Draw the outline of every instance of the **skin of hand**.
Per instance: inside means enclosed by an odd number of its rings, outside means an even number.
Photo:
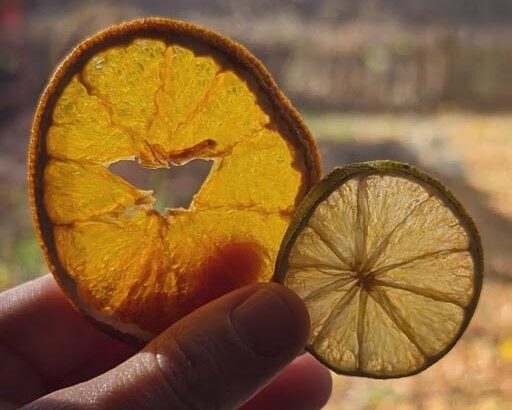
[[[27,410],[66,409],[139,409],[178,409],[311,410],[320,409],[326,402],[331,392],[331,378],[329,372],[308,354],[301,355],[310,327],[307,312],[301,300],[292,292],[277,284],[258,284],[236,290],[198,309],[169,328],[140,350],[112,338],[101,332],[72,308],[51,276],[47,275],[0,294],[0,409],[22,408]]]

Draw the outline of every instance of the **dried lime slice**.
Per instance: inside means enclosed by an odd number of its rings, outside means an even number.
[[[315,186],[300,206],[283,240],[276,265],[275,280],[294,290],[306,303],[311,318],[311,330],[307,349],[337,373],[378,378],[400,377],[417,373],[432,365],[452,348],[467,326],[474,312],[482,286],[483,264],[481,243],[476,227],[461,205],[442,184],[409,165],[388,161],[374,161],[336,169]]]

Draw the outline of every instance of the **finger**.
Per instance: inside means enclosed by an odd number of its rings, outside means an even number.
[[[84,405],[102,409],[231,409],[241,405],[302,351],[306,341],[309,325],[307,312],[301,300],[289,290],[277,284],[261,284],[240,289],[222,297],[196,311],[170,328],[154,340],[144,350],[113,370],[88,382],[56,392],[37,401],[26,409],[79,408]]]
[[[113,339],[97,329],[73,309],[50,274],[0,294],[0,350],[2,357],[9,357],[8,366],[4,360],[0,374],[0,393],[6,392],[14,400],[31,400],[57,387],[61,387],[66,380],[82,381],[84,377],[90,377],[100,374],[92,372],[88,364],[94,355],[97,372],[102,372],[124,360],[130,355],[134,353],[135,349]],[[16,384],[14,379],[26,381]]]
[[[266,387],[241,408],[244,410],[314,410],[321,409],[326,403],[331,393],[332,383],[332,379],[329,371],[309,354],[305,354],[297,358],[288,366]]]

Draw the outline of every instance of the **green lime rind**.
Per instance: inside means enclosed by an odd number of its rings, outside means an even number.
[[[483,281],[484,263],[483,250],[480,235],[474,222],[462,205],[456,198],[442,183],[418,169],[408,164],[389,160],[377,160],[352,164],[339,168],[334,169],[314,186],[299,205],[283,238],[276,262],[275,269],[272,281],[284,284],[288,268],[288,260],[291,249],[297,238],[307,224],[319,204],[332,194],[336,189],[355,176],[382,175],[393,175],[410,179],[421,185],[430,192],[452,211],[470,238],[470,245],[468,250],[472,256],[475,268],[473,287],[473,292],[470,303],[464,310],[464,317],[461,325],[455,337],[442,351],[435,355],[427,358],[422,366],[405,373],[396,375],[384,375],[365,372],[361,370],[349,371],[341,369],[318,354],[312,345],[307,345],[306,348],[316,359],[335,372],[342,375],[356,376],[379,379],[399,378],[413,375],[421,372],[437,362],[453,348],[466,329],[475,311],[480,295]]]

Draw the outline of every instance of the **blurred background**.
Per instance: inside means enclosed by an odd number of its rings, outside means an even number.
[[[241,42],[266,64],[277,82],[301,112],[320,144],[325,172],[337,165],[368,159],[394,159],[410,162],[437,176],[458,196],[479,225],[486,253],[486,276],[482,297],[475,316],[463,338],[443,360],[418,376],[392,381],[377,381],[336,376],[329,409],[512,409],[512,137],[512,0],[302,0],[288,1],[266,0],[163,0],[87,1],[28,0],[20,1],[0,0],[0,291],[47,272],[32,231],[25,184],[25,163],[31,117],[39,96],[56,63],[82,38],[108,25],[138,16],[158,15],[184,19],[207,26]],[[189,165],[177,173],[120,171],[157,192],[157,199],[167,206],[186,205],[206,174],[207,168]]]

